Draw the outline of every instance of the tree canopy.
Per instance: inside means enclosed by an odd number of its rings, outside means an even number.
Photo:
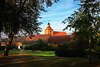
[[[1,15],[0,20],[1,24],[0,25],[1,29],[0,27],[1,30],[0,31],[2,31],[6,33],[8,33],[11,26],[11,29],[15,34],[19,32],[17,31],[21,31],[22,33],[22,31],[26,32],[30,34],[33,34],[33,32],[36,33],[40,31],[42,29],[38,26],[42,23],[38,22],[38,20],[36,19],[41,18],[40,15],[41,12],[39,11],[46,11],[44,6],[48,6],[47,7],[52,5],[54,1],[55,2],[56,2],[59,0],[1,0],[0,5],[1,5],[0,8],[0,17]]]
[[[88,44],[89,44],[89,46],[90,50],[89,48],[90,54],[90,62],[91,60],[91,48],[92,48],[91,44],[94,45],[92,44],[96,44],[97,41],[99,36],[97,35],[100,34],[100,5],[99,4],[100,2],[96,0],[79,0],[80,2],[80,9],[79,7],[78,11],[74,11],[74,14],[71,15],[71,17],[69,17],[63,21],[63,23],[67,23],[65,22],[68,21],[68,24],[64,30],[70,28],[70,29],[73,28],[75,29],[74,34],[74,36],[75,34],[74,39],[78,41],[77,42],[83,45]],[[76,1],[78,0],[73,0]],[[100,39],[99,40],[100,42]]]
[[[36,19],[41,18],[40,15],[41,11],[46,11],[45,8],[45,6],[48,7],[52,5],[52,4],[57,2],[59,0],[0,0],[0,32],[3,32],[9,34],[7,44],[7,46],[4,52],[4,56],[7,56],[8,54],[9,49],[11,45],[13,38],[14,35],[19,33],[21,32],[25,34],[26,33],[31,34],[29,35],[38,34],[41,30],[42,29],[38,26],[42,23],[37,21],[39,20]]]
[[[68,24],[64,30],[70,28],[70,29],[73,28],[76,30],[73,32],[80,34],[81,33],[82,34],[83,32],[83,35],[87,35],[85,34],[90,35],[88,34],[89,32],[89,27],[92,34],[93,33],[99,33],[100,29],[100,17],[99,12],[100,14],[99,7],[100,9],[99,2],[95,0],[80,0],[80,4],[78,5],[82,6],[77,10],[79,11],[74,11],[74,14],[73,14],[62,22],[64,23],[68,22]]]

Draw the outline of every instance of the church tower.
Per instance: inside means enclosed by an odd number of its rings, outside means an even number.
[[[45,30],[45,34],[48,34],[53,35],[53,30],[50,26],[50,23],[48,23],[48,25],[46,29]]]

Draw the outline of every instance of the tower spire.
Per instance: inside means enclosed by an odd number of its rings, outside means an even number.
[[[48,27],[50,27],[50,23],[48,23]]]
[[[48,19],[48,27],[50,27],[50,24]]]
[[[46,24],[48,25],[46,29],[45,30],[45,34],[53,35],[53,30],[50,26],[50,23]]]

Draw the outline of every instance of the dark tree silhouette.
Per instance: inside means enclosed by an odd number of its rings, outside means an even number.
[[[91,41],[93,37],[94,33],[95,35],[99,33],[100,33],[99,31],[100,29],[100,17],[99,12],[100,14],[100,8],[99,10],[100,6],[99,4],[100,2],[96,0],[73,0],[76,1],[80,1],[80,5],[79,3],[80,7],[77,12],[75,10],[74,14],[70,15],[72,16],[67,18],[69,19],[66,19],[62,22],[65,23],[66,23],[67,20],[69,23],[66,27],[65,29],[70,28],[68,27],[73,28],[75,29],[74,34],[76,38],[74,39],[78,39],[77,40],[82,42],[83,40],[83,43],[85,39],[89,44],[90,51],[89,49],[90,53],[90,57],[89,61],[91,61]]]
[[[35,34],[39,34],[37,33],[41,31],[41,28],[38,26],[42,23],[37,21],[39,20],[36,19],[41,18],[40,15],[41,12],[39,11],[46,11],[44,6],[47,6],[48,7],[52,5],[52,4],[57,2],[59,0],[0,0],[0,32],[4,32],[4,33],[8,34],[8,40],[6,45],[7,45],[4,52],[4,56],[8,56],[9,49],[11,45],[14,35],[19,33],[21,32],[25,34],[26,33],[31,34],[29,35]]]

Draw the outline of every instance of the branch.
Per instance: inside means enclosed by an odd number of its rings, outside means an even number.
[[[20,5],[20,9],[18,13],[19,17],[18,15],[19,18],[22,11],[27,0],[25,0],[22,5],[22,8]],[[20,1],[21,1],[22,0],[20,0]]]
[[[20,7],[21,9],[22,0],[20,0]]]
[[[23,9],[24,6],[27,0],[25,0],[22,5],[21,9]]]

